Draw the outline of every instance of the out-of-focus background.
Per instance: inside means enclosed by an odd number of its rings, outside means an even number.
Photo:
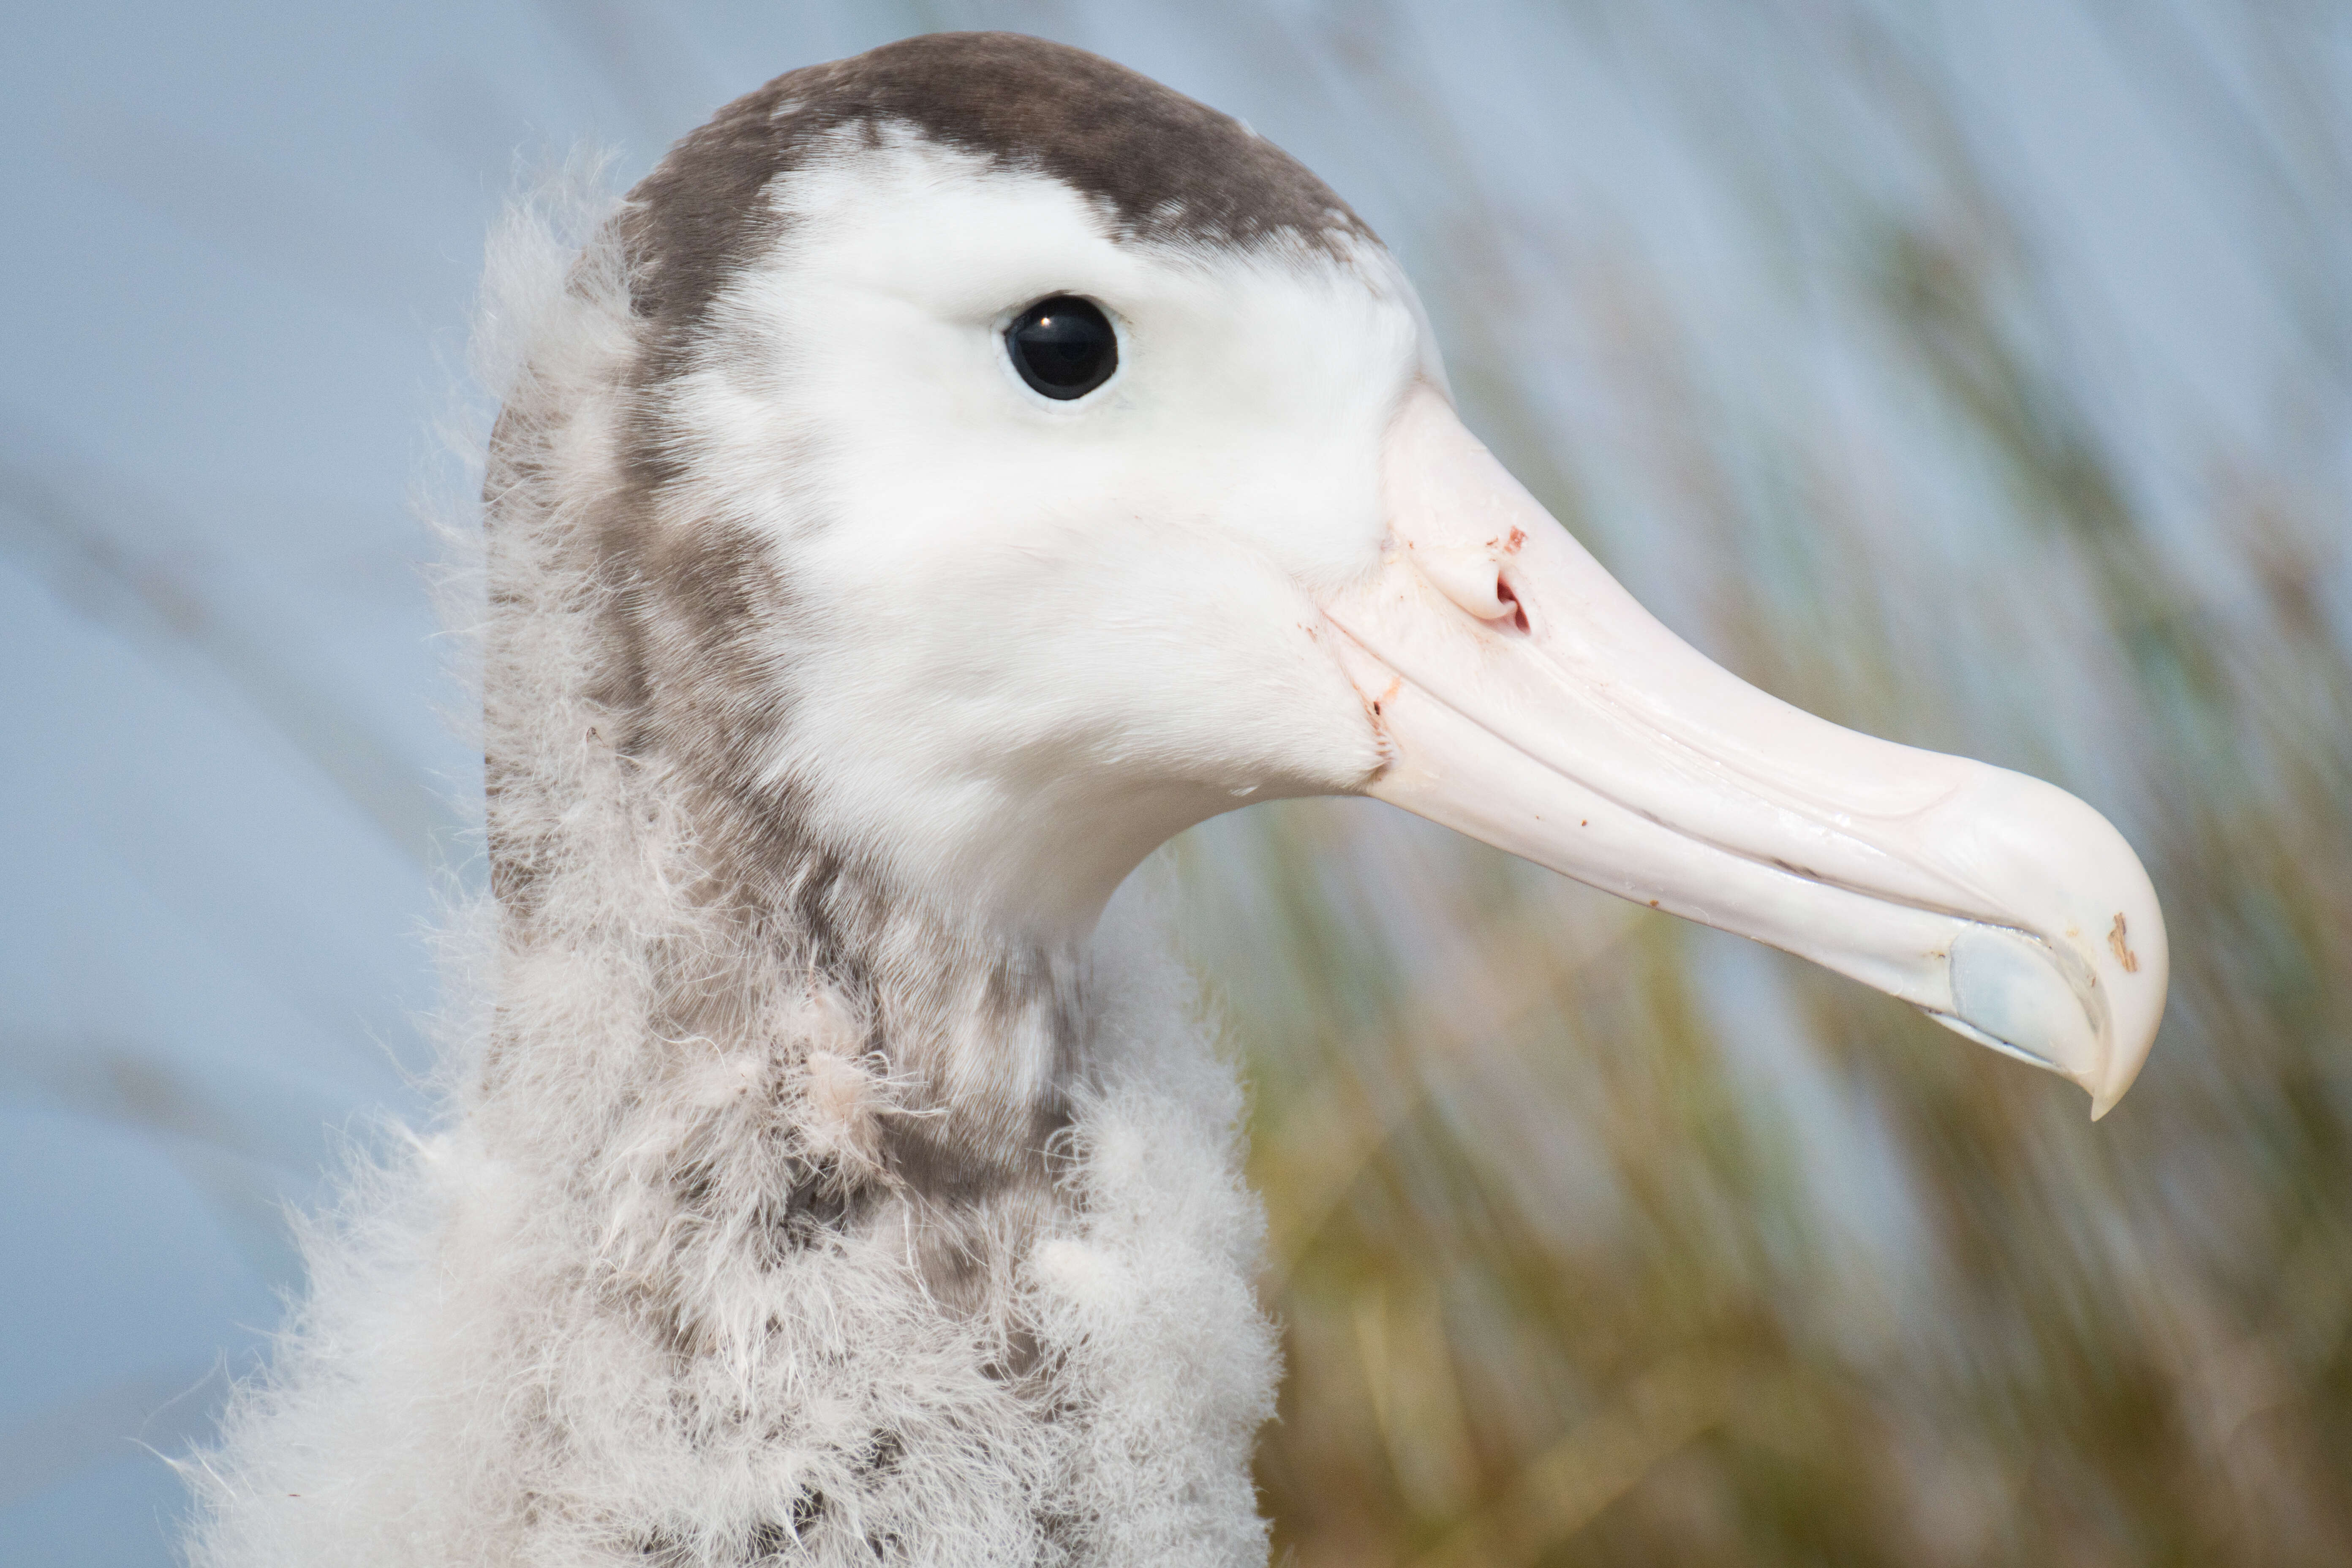
[[[1014,26],[1097,49],[1246,119],[1328,177],[1398,249],[1429,301],[1470,424],[1670,625],[1751,681],[1848,725],[2051,776],[2101,807],[2143,852],[2171,919],[2173,1009],[2138,1089],[2096,1129],[2081,1094],[1794,960],[1612,901],[1364,802],[1264,806],[1206,826],[1167,851],[1188,934],[1247,1058],[1290,1377],[1260,1468],[1283,1548],[1320,1564],[2316,1563],[2352,1561],[2352,7],[2316,0],[1570,0],[659,6],[609,1],[14,5],[0,54],[0,1558],[79,1567],[165,1563],[179,1489],[167,1467],[254,1358],[299,1274],[281,1218],[386,1111],[415,1115],[436,885],[479,875],[457,830],[478,770],[452,734],[408,492],[440,480],[430,424],[453,400],[480,236],[518,174],[586,139],[633,178],[718,104],[782,70],[934,26]]]

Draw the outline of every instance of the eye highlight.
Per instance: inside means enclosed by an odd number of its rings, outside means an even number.
[[[1103,311],[1092,302],[1074,296],[1058,295],[1038,301],[1018,315],[1005,331],[1006,345],[1013,365],[1028,385],[1046,397],[1067,402],[1083,396],[1105,383],[1118,367],[1118,344],[1115,331]]]

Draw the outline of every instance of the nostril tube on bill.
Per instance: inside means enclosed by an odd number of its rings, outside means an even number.
[[[1497,598],[1509,609],[1512,623],[1517,631],[1524,633],[1530,631],[1530,623],[1525,607],[1507,579],[1498,578],[1496,588]]]
[[[1411,549],[1411,559],[1424,577],[1454,605],[1481,620],[1493,621],[1511,616],[1517,611],[1517,601],[1504,589],[1499,565],[1490,549],[1414,543]]]

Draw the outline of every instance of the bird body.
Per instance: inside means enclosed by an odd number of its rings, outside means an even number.
[[[1252,1289],[1263,1221],[1238,1173],[1239,1088],[1186,981],[1150,933],[1097,930],[1110,893],[1166,837],[1245,800],[1335,792],[1379,795],[1604,886],[1804,951],[2113,1097],[2146,1052],[2147,997],[2104,993],[2050,910],[2139,898],[2085,807],[2017,776],[1845,735],[1737,685],[1650,623],[1458,426],[1425,320],[1398,267],[1344,202],[1246,128],[1094,57],[1027,38],[925,37],[784,77],[722,110],[572,247],[526,207],[494,243],[482,318],[506,364],[484,491],[483,689],[491,897],[458,937],[481,997],[445,1064],[446,1114],[310,1231],[310,1294],[196,1477],[195,1563],[1116,1564],[1263,1563],[1249,1449],[1272,1406],[1276,1352]],[[2088,867],[2026,876],[2049,819]],[[2160,1006],[2161,929],[2132,903]]]

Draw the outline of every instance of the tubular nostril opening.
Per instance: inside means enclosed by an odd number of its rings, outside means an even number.
[[[1517,602],[1502,580],[1499,568],[1490,551],[1474,547],[1412,545],[1412,561],[1423,578],[1459,608],[1480,620],[1492,624],[1507,620]]]
[[[1513,625],[1521,632],[1527,632],[1530,629],[1528,617],[1523,605],[1507,581],[1498,576],[1496,590],[1496,596],[1503,603],[1510,606]]]

